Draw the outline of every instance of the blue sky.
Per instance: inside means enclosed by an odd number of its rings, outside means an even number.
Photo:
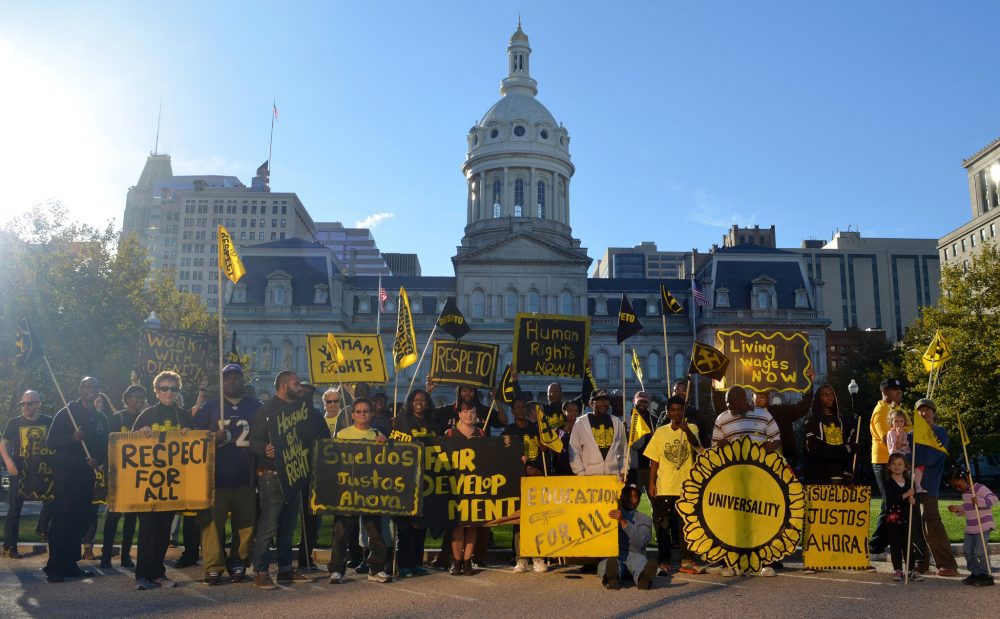
[[[1000,4],[993,2],[788,2],[632,2],[615,8],[604,2],[537,2],[521,7],[493,2],[340,2],[4,3],[0,8],[0,113],[5,125],[0,160],[8,193],[0,221],[44,199],[60,199],[77,218],[97,223],[122,216],[127,187],[135,182],[154,141],[158,104],[164,105],[159,150],[171,154],[177,174],[235,174],[248,184],[256,167],[266,159],[272,97],[280,110],[274,137],[272,188],[297,192],[316,220],[338,220],[350,225],[386,213],[372,231],[382,251],[417,252],[426,275],[447,275],[465,224],[466,185],[460,171],[468,130],[499,97],[498,85],[506,70],[506,44],[520,13],[533,49],[531,68],[542,101],[569,130],[576,173],[570,186],[573,231],[596,260],[606,247],[654,241],[663,249],[707,251],[731,223],[777,225],[779,246],[797,246],[806,238],[828,239],[836,228],[859,227],[865,236],[939,237],[970,218],[968,187],[961,161],[1000,135],[996,43]]]

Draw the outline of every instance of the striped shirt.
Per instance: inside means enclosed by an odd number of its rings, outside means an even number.
[[[966,518],[965,534],[977,534],[981,532],[980,523],[983,531],[991,531],[995,526],[991,508],[998,503],[998,496],[983,484],[975,483],[974,488],[978,502],[980,520],[977,521],[976,507],[973,503],[973,495],[970,491],[962,494],[963,503],[962,510]]]
[[[750,409],[745,415],[735,415],[728,410],[719,415],[715,422],[712,438],[712,446],[718,446],[722,441],[733,442],[745,436],[749,436],[752,441],[760,443],[771,441],[780,441],[780,431],[778,425],[768,411],[760,408]]]

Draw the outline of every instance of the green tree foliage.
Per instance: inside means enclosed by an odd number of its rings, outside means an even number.
[[[835,367],[831,364],[827,380],[835,389],[842,410],[848,410],[851,402],[848,386],[853,378],[860,388],[854,402],[855,414],[863,415],[866,422],[875,404],[881,398],[880,383],[886,377],[901,375],[899,367],[901,359],[900,350],[886,340],[883,332],[872,333],[853,328],[847,330],[846,342],[842,345],[847,347],[845,361]]]
[[[27,369],[14,367],[13,343],[16,320],[26,314],[44,340],[47,357],[68,401],[76,398],[78,381],[86,375],[96,376],[116,407],[135,367],[143,322],[154,309],[165,327],[210,333],[209,342],[217,341],[216,324],[196,295],[178,292],[171,273],[151,272],[150,262],[144,249],[133,238],[121,240],[111,223],[102,229],[71,221],[59,203],[39,205],[0,230],[0,253],[4,260],[0,276],[0,390],[8,400],[0,417],[16,414],[12,407],[23,390],[36,389],[42,393],[46,412],[56,412],[60,399],[42,361]],[[197,385],[185,385],[185,391],[193,390]]]

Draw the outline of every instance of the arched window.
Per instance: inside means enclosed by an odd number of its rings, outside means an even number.
[[[676,378],[684,376],[686,374],[685,361],[684,355],[680,352],[676,352],[673,358],[673,376]]]
[[[760,291],[758,294],[758,307],[761,309],[768,309],[770,305],[769,294],[765,291]]]
[[[545,214],[545,208],[546,190],[544,181],[539,181],[537,184],[537,218],[544,218]]]
[[[515,180],[514,189],[514,198],[515,212],[516,216],[520,216],[520,212],[523,210],[524,200],[524,182],[521,178]]]
[[[559,300],[560,313],[564,315],[569,315],[574,314],[573,299],[571,292],[565,290],[560,293]]]
[[[518,296],[516,292],[509,289],[504,295],[504,316],[507,318],[514,319],[518,311]]]
[[[272,356],[273,355],[271,342],[265,341],[261,343],[261,349],[260,366],[261,370],[267,371],[271,370],[273,361]]]
[[[473,318],[484,318],[485,312],[485,296],[482,290],[474,290],[471,295],[471,306],[472,304],[471,313]]]
[[[519,218],[523,216],[523,209],[521,205],[517,204],[514,208],[514,216]]]
[[[647,357],[646,370],[647,377],[651,380],[659,378],[660,370],[660,359],[658,353],[655,351],[651,351]]]
[[[288,341],[282,343],[281,351],[282,355],[281,360],[281,370],[294,370],[295,367],[294,362],[294,349],[292,343]]]
[[[501,215],[501,184],[500,180],[495,180],[493,183],[493,217],[498,219]]]
[[[603,351],[599,351],[594,358],[594,371],[595,379],[608,379],[608,368],[609,362],[607,353]]]
[[[536,313],[540,312],[540,297],[539,293],[535,290],[530,290],[527,295],[527,304],[526,311],[530,313]]]

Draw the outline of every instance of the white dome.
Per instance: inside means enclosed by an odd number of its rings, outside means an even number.
[[[547,124],[553,128],[558,126],[556,120],[546,107],[534,97],[526,94],[508,94],[502,98],[489,109],[480,122],[480,126],[487,126],[491,123],[507,124],[517,120],[533,125],[537,123]]]

